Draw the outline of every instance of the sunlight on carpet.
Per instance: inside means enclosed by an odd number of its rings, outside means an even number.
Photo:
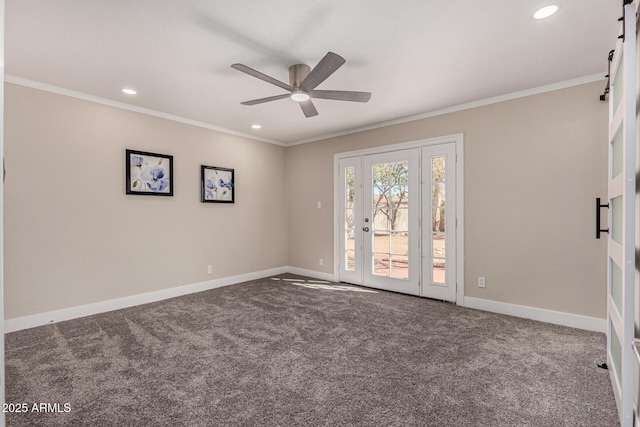
[[[345,285],[334,285],[330,284],[331,282],[319,280],[288,279],[283,279],[275,277],[272,277],[271,280],[278,281],[283,281],[287,283],[312,289],[332,290],[343,291],[359,292],[366,293],[377,293],[379,292],[368,289],[357,287]]]

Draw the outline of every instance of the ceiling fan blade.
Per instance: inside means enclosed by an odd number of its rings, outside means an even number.
[[[237,63],[230,66],[237,70],[272,84],[282,88],[291,92],[293,89],[291,86],[278,80],[242,64]]]
[[[290,94],[282,94],[284,95],[280,95],[268,97],[241,102],[242,105],[255,105],[278,100],[288,98],[290,97]]]
[[[325,80],[346,62],[346,60],[340,56],[332,52],[328,52],[300,84],[300,89],[306,91],[310,91],[312,90]]]
[[[307,118],[312,117],[318,115],[318,112],[311,100],[307,100],[309,101],[305,101],[299,102],[299,104],[304,113]]]
[[[368,102],[371,97],[371,93],[369,92],[341,91],[329,90],[314,90],[310,92],[311,99],[312,98],[326,99],[343,101],[360,102]]]

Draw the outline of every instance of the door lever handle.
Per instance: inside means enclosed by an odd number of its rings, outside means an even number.
[[[365,232],[369,232],[369,227],[363,227],[362,231],[363,230]]]
[[[600,233],[609,233],[609,228],[605,229],[602,229],[600,224],[601,220],[601,214],[600,209],[603,208],[609,208],[609,204],[602,204],[600,198],[596,198],[596,239],[600,239]]]

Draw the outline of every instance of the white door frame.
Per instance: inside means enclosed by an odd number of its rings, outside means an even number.
[[[412,148],[417,148],[446,143],[455,143],[457,159],[456,166],[456,218],[457,222],[456,237],[456,277],[457,283],[456,304],[464,307],[464,178],[464,166],[463,133],[414,141],[383,146],[334,154],[334,281],[339,281],[339,267],[341,259],[340,242],[340,213],[339,209],[340,203],[340,170],[339,165],[340,159],[388,152]]]

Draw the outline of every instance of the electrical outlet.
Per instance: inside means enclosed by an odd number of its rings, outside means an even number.
[[[478,287],[483,288],[487,287],[486,286],[486,278],[481,276],[479,277],[478,278]]]
[[[317,201],[317,204],[316,205],[317,209],[321,209],[322,206],[321,201]]]
[[[319,258],[319,265],[322,266],[324,265],[324,260],[323,258]]]
[[[213,268],[210,264],[208,267],[207,265],[207,274],[209,274],[209,275],[213,273]]]

